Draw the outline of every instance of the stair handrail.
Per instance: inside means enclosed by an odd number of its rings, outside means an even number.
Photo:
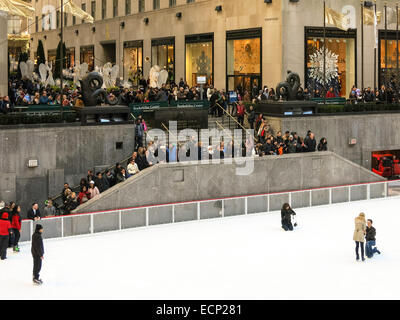
[[[220,107],[224,113],[225,113],[236,123],[244,130],[246,131],[249,129],[247,129],[242,125],[231,115],[218,103],[215,104]],[[257,137],[254,137],[254,139],[257,143],[258,141]]]

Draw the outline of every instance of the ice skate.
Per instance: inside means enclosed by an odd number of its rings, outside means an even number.
[[[34,284],[38,285],[42,285],[43,283],[44,282],[40,279],[35,279],[34,277],[33,282]]]

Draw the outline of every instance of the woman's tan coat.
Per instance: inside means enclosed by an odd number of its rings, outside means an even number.
[[[355,218],[355,229],[353,239],[355,241],[361,242],[365,242],[365,238],[366,224],[365,218],[358,216],[360,217]]]

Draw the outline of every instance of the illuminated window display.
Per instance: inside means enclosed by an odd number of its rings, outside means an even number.
[[[326,89],[333,87],[336,94],[341,97],[348,97],[352,87],[356,82],[356,36],[355,32],[335,31],[327,32],[326,41],[326,68]],[[324,48],[324,40],[321,36],[321,30],[312,30],[317,33],[313,36],[308,32],[306,39],[306,68],[305,72],[306,86],[312,93],[319,89],[321,93],[323,88]]]
[[[396,32],[390,31],[387,32],[387,42],[385,39],[385,32],[381,30],[380,34],[379,61],[379,85],[384,85],[382,84],[388,85],[390,82],[398,85],[399,81],[397,73],[398,72],[397,53],[396,49],[397,47]],[[387,62],[386,59],[386,44],[387,46]],[[399,60],[399,70],[400,68],[400,58]],[[400,38],[399,40],[399,46],[400,44]]]
[[[74,67],[75,65],[75,49],[74,47],[72,48],[67,48],[66,51],[66,66],[67,68]]]
[[[57,50],[48,50],[47,62],[48,62],[49,67],[51,66],[53,73],[54,71],[56,58],[56,54]]]
[[[256,30],[231,32],[227,32],[227,87],[229,91],[238,90],[243,93],[248,90],[250,93],[255,83],[260,89],[261,87],[261,30],[257,29]]]
[[[206,76],[207,84],[213,84],[213,34],[210,35],[188,36],[186,38],[186,81],[190,87],[197,85],[197,76]],[[207,41],[201,41],[203,40],[209,40]]]
[[[130,42],[124,42],[124,67],[123,72],[124,76],[124,80],[131,81],[134,85],[138,85],[139,81],[142,77],[143,67],[143,41],[132,41]]]
[[[80,64],[85,63],[89,64],[88,65],[88,69],[89,71],[93,71],[94,69],[94,46],[83,46],[85,47],[80,47]]]
[[[169,76],[168,80],[171,82],[175,81],[175,38],[167,38],[163,39],[152,40],[152,66],[158,65],[163,69],[168,71]]]

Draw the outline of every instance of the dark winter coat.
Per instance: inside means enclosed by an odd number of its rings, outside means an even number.
[[[249,115],[248,120],[249,123],[254,123],[255,121],[255,112],[256,111],[252,110]]]
[[[44,250],[43,241],[41,233],[37,231],[37,232],[34,233],[32,237],[31,252],[33,257],[35,258],[39,258],[43,256],[44,254]]]
[[[7,236],[9,235],[12,228],[11,229],[11,224],[8,218],[8,213],[3,211],[1,215],[0,222],[0,236]]]
[[[297,149],[297,141],[293,140],[294,141],[289,141],[287,151],[288,149],[288,153],[296,153]]]
[[[319,143],[317,148],[319,152],[320,151],[326,151],[328,150],[327,143],[328,142],[324,142],[324,139],[321,139],[320,143]]]
[[[101,193],[103,193],[106,189],[104,183],[104,181],[101,177],[101,179],[96,177],[94,181],[95,183],[95,187],[96,185],[100,192]]]
[[[147,160],[146,155],[138,155],[136,159],[136,163],[140,171],[149,167],[149,164]]]
[[[287,226],[291,225],[291,215],[293,215],[295,214],[293,210],[291,209],[285,210],[287,209],[282,209],[281,212],[281,218],[282,226],[286,225]]]
[[[376,239],[375,240],[376,234],[376,230],[372,225],[371,228],[367,227],[366,230],[366,241],[375,241]]]
[[[41,214],[39,209],[36,210],[36,215],[34,212],[32,208],[28,210],[27,217],[29,219],[34,220],[35,217],[37,217],[41,218]]]
[[[306,142],[304,142],[307,147],[307,152],[315,152],[316,148],[316,140],[314,139],[309,138],[304,141]]]
[[[265,153],[265,155],[271,155],[271,152],[274,152],[274,146],[271,144],[266,143],[262,145],[261,150],[261,151]]]

